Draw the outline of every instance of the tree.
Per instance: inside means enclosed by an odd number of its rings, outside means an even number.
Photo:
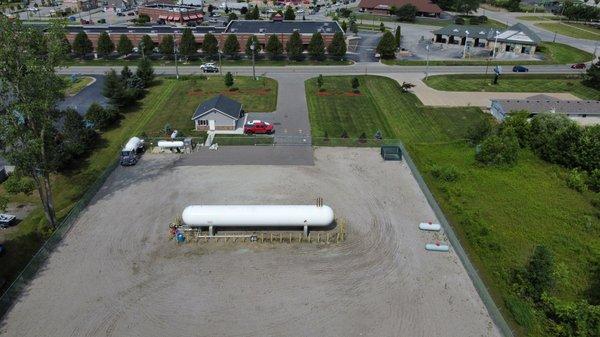
[[[357,34],[358,32],[358,26],[356,22],[354,21],[350,21],[350,23],[349,28],[352,33]]]
[[[317,86],[319,89],[319,91],[322,87],[324,83],[324,79],[322,74],[318,74],[320,75],[317,78]]]
[[[341,26],[342,29],[345,33],[347,30],[347,25],[346,21],[342,21]]]
[[[519,144],[516,132],[511,127],[506,127],[497,134],[487,137],[480,145],[476,153],[476,159],[480,162],[487,165],[508,165],[510,166],[516,164],[518,158]]]
[[[196,54],[198,49],[196,41],[194,36],[190,28],[185,28],[182,33],[180,45],[180,54],[188,59]],[[212,34],[208,33],[205,36],[205,42],[206,44],[206,39],[209,35],[212,36]]]
[[[317,32],[312,35],[312,36],[308,46],[308,52],[311,58],[315,60],[323,60],[325,56],[325,46],[323,38],[321,34],[322,33]]]
[[[230,34],[232,35],[228,35],[225,41],[223,48],[223,53],[227,55],[231,58],[236,58],[240,50],[240,45],[238,41],[237,36],[234,34]]]
[[[529,117],[530,113],[527,111],[520,111],[516,112],[513,112],[508,115],[503,122],[500,127],[502,129],[506,127],[510,127],[514,129],[516,133],[519,142],[519,146],[522,148],[529,146],[531,138],[531,126],[529,122]]]
[[[160,44],[159,46],[159,50],[160,52],[163,56],[172,55],[174,54],[174,39],[173,35],[165,35],[162,39]]]
[[[298,61],[302,60],[303,56],[303,47],[301,37],[298,31],[294,31],[290,37],[286,45],[286,51],[288,56],[290,60]]]
[[[228,21],[230,21],[237,20],[238,18],[237,14],[233,12],[230,12],[228,15]]]
[[[351,81],[351,85],[355,93],[359,92],[358,87],[359,89],[360,83],[358,77],[353,77]]]
[[[131,103],[130,98],[127,94],[125,86],[119,77],[112,68],[107,74],[105,80],[103,88],[102,94],[109,99],[110,104],[114,106],[119,108],[127,106]]]
[[[124,84],[125,83],[133,76],[133,73],[127,65],[126,65],[122,68],[121,73],[121,80]]]
[[[383,22],[380,22],[379,30],[382,32],[385,32],[386,30],[386,28]]]
[[[73,52],[74,52],[76,56],[81,57],[93,52],[93,45],[91,41],[85,32],[81,31],[76,36],[73,43]]]
[[[258,5],[254,5],[251,10],[248,11],[245,15],[245,19],[248,20],[258,20],[260,19],[260,15],[258,7]]]
[[[505,8],[511,12],[516,12],[520,11],[521,7],[520,6],[520,0],[508,0],[505,5]]]
[[[42,56],[37,53],[40,47],[31,45],[35,40],[32,27],[25,26],[18,20],[13,20],[0,15],[0,97],[3,112],[0,127],[0,138],[2,142],[0,149],[2,156],[16,167],[16,171],[34,180],[48,224],[53,228],[57,227],[50,174],[56,170],[56,162],[58,154],[56,126],[63,115],[55,108],[64,95],[65,83],[55,72],[55,68],[59,66],[65,58],[63,42],[64,28],[60,22],[50,21],[46,31],[47,55]]]
[[[115,47],[107,32],[102,32],[99,37],[98,39],[97,46],[97,52],[100,56],[104,56],[109,55],[114,51]]]
[[[587,72],[583,75],[583,79],[582,83],[587,86],[595,89],[600,90],[600,61],[598,61],[590,66],[586,71]]]
[[[418,12],[418,10],[414,5],[410,4],[406,4],[397,9],[395,13],[399,21],[410,22],[414,22],[416,16]]]
[[[291,6],[287,6],[287,7],[283,16],[284,16],[284,20],[295,20],[295,13],[292,7]]]
[[[261,46],[259,42],[257,37],[254,35],[252,35],[247,39],[245,49],[245,53],[248,57],[252,57],[253,53],[251,46],[254,44],[254,54],[257,55],[259,54],[261,50]]]
[[[333,37],[331,42],[327,49],[328,54],[335,60],[341,60],[345,57],[347,49],[346,43],[342,32],[336,32]]]
[[[76,110],[72,109],[67,109],[65,112],[64,122],[61,131],[62,140],[60,143],[60,151],[61,167],[65,167],[74,160],[78,159],[91,149],[93,142],[97,135],[93,129],[87,128],[84,120]]]
[[[562,114],[545,113],[535,115],[530,121],[531,137],[530,145],[534,152],[543,159],[552,163],[556,163],[564,165],[567,167],[576,167],[579,161],[577,153],[577,149],[581,147],[581,138],[582,136],[580,127],[572,120]]]
[[[246,7],[242,7],[240,10],[240,14],[242,15],[246,15],[248,12],[248,8]]]
[[[133,49],[133,45],[130,39],[125,34],[121,34],[119,39],[117,47],[117,52],[121,55],[127,55],[132,53]]]
[[[283,53],[283,46],[277,35],[271,35],[268,40],[267,43],[265,50],[269,53],[269,57],[273,60],[279,58]]]
[[[154,49],[154,43],[152,39],[149,35],[143,35],[143,36],[139,44],[138,48],[142,55],[147,56],[152,54]]]
[[[202,46],[202,50],[205,55],[209,58],[213,58],[219,53],[219,49],[218,42],[216,38],[213,34],[209,33],[207,33],[204,38],[204,40]]]
[[[97,103],[95,101],[88,109],[85,115],[85,119],[94,125],[96,129],[104,130],[111,126],[116,120],[118,116],[115,110],[111,109],[110,108],[106,109]]]
[[[401,44],[401,27],[399,24],[396,28],[395,33],[395,37],[396,47],[399,48],[400,48]]]
[[[382,59],[395,59],[395,53],[397,48],[396,44],[395,39],[391,32],[386,31],[383,35],[378,44],[376,49]]]
[[[148,57],[144,57],[138,62],[138,66],[136,71],[136,75],[141,81],[144,88],[148,87],[154,79],[154,73],[152,63]]]
[[[534,248],[533,256],[532,254],[526,269],[527,271],[527,277],[531,290],[531,294],[534,300],[540,300],[542,293],[543,293],[551,289],[554,285],[554,259],[552,254],[545,246],[539,245]]]
[[[234,83],[234,78],[231,72],[227,72],[224,78],[224,83],[230,90],[233,85]]]

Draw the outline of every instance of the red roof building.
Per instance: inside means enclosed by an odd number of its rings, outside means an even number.
[[[419,15],[437,17],[443,11],[438,5],[428,0],[361,0],[358,7],[365,10],[376,14],[389,15],[392,7],[399,8],[405,5],[410,4],[416,7]]]

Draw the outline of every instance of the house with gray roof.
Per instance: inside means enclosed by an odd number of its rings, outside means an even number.
[[[221,94],[199,104],[192,118],[195,124],[195,130],[202,131],[231,130],[237,129],[239,120],[244,116],[244,112],[242,108],[242,104]]]
[[[537,114],[547,112],[564,114],[573,119],[578,119],[589,118],[596,119],[600,118],[600,101],[592,100],[562,100],[544,94],[532,96],[524,99],[491,99],[490,113],[499,121],[503,121],[509,113],[519,111],[527,111],[533,116]]]

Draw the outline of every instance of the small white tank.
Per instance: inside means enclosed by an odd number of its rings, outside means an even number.
[[[181,148],[184,146],[184,142],[182,141],[170,141],[160,140],[162,141],[158,141],[157,146],[161,148]]]
[[[440,224],[436,224],[429,222],[425,223],[421,223],[420,222],[419,227],[421,230],[432,231],[437,231],[441,230],[441,226]]]

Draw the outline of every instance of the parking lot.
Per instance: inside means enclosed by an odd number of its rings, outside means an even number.
[[[378,149],[344,148],[316,148],[314,155],[315,166],[189,166],[176,155],[145,155],[138,165],[116,170],[8,314],[0,327],[0,335],[11,336],[429,336],[499,336],[463,267],[454,253],[433,253],[424,251],[424,243],[445,239],[442,234],[423,233],[416,228],[420,221],[436,219],[408,168],[402,162],[382,162]],[[321,196],[348,225],[348,240],[340,245],[233,243],[191,243],[178,245],[167,237],[168,225],[188,204],[311,204]]]

